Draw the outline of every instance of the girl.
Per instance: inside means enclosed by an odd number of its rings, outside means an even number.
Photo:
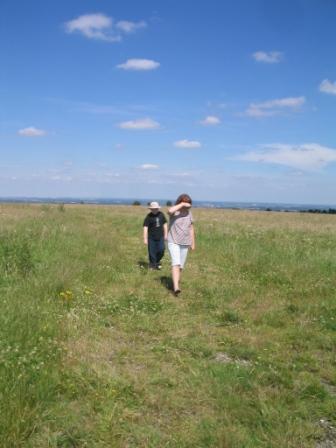
[[[170,219],[168,237],[168,248],[171,257],[172,271],[173,288],[175,296],[178,296],[181,292],[179,284],[181,273],[186,261],[188,250],[190,247],[193,251],[195,248],[195,235],[193,223],[193,218],[190,209],[192,204],[192,200],[188,194],[181,194],[177,199],[175,205],[169,208],[168,212]]]

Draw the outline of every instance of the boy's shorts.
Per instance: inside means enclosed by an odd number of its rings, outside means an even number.
[[[184,266],[186,261],[189,247],[190,246],[180,245],[170,242],[168,242],[168,249],[170,253],[171,261],[171,265],[174,266],[178,265],[183,269]]]

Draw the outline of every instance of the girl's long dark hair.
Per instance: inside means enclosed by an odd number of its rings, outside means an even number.
[[[187,194],[181,194],[181,196],[180,194],[176,200],[175,205],[177,205],[183,202],[190,203],[192,206],[192,201],[191,197]]]

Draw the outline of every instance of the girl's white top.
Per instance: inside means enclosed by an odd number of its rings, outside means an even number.
[[[178,211],[170,216],[168,238],[168,242],[172,242],[180,245],[191,246],[192,242],[191,231],[191,227],[193,220],[192,213],[189,211],[185,212]]]

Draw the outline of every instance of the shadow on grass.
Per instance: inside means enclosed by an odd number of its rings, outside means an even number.
[[[140,269],[147,269],[149,268],[149,264],[148,262],[143,260],[139,260],[138,263],[137,263]]]
[[[169,291],[173,291],[173,286],[172,279],[169,277],[165,276],[161,276],[159,279],[160,283]]]

